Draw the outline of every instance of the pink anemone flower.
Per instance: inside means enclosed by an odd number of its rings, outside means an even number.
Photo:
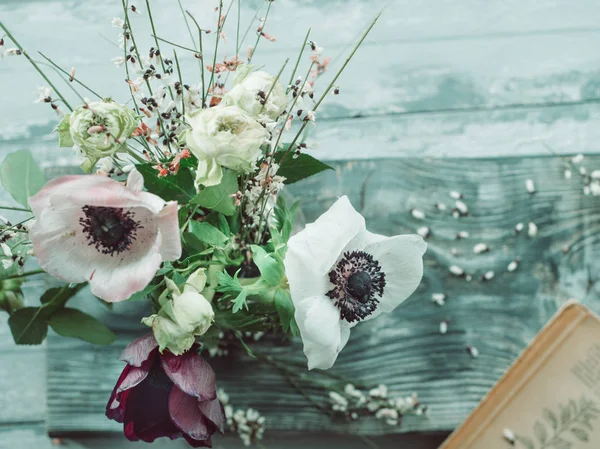
[[[166,202],[156,195],[143,191],[143,176],[135,169],[129,174],[126,185],[104,176],[96,175],[84,175],[64,176],[48,182],[29,202],[37,221],[30,231],[30,237],[41,267],[56,278],[73,283],[89,282],[93,294],[109,302],[125,301],[134,293],[144,289],[154,277],[162,262],[176,260],[181,256],[177,202]]]

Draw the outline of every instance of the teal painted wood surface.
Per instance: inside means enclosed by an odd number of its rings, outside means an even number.
[[[596,284],[589,282],[588,272],[597,273],[598,198],[583,196],[578,176],[568,182],[562,179],[563,162],[550,156],[549,149],[562,155],[599,153],[600,30],[600,3],[587,0],[509,0],[501,2],[432,0],[428,2],[398,0],[375,6],[369,0],[275,1],[266,31],[276,36],[278,43],[262,42],[257,61],[275,73],[286,57],[295,54],[307,27],[313,26],[314,38],[333,59],[331,71],[322,78],[324,86],[352,41],[381,6],[385,6],[384,16],[339,82],[342,95],[329,98],[309,139],[320,143],[314,154],[327,160],[344,160],[336,170],[297,187],[304,198],[306,219],[311,220],[340,194],[347,193],[368,218],[370,228],[378,233],[412,232],[421,225],[407,214],[408,207],[423,207],[432,231],[425,281],[418,294],[389,318],[355,333],[339,368],[375,381],[375,375],[359,366],[366,355],[377,359],[400,392],[418,391],[434,407],[428,422],[407,421],[401,432],[442,430],[442,434],[407,434],[374,440],[382,447],[434,448],[480,399],[555,309],[569,297],[579,298],[598,311]],[[103,403],[122,365],[114,359],[120,348],[101,349],[50,337],[48,379],[46,373],[46,347],[15,348],[3,318],[0,331],[0,449],[49,445],[43,422],[56,433],[119,430],[102,417]],[[70,2],[63,0],[0,0],[0,19],[13,30],[29,50],[41,50],[103,92],[124,97],[123,75],[108,61],[120,51],[101,36],[115,42],[116,33],[109,20],[119,14],[119,2]],[[70,149],[58,149],[51,132],[57,122],[45,105],[32,105],[40,80],[23,59],[9,58],[0,61],[0,161],[7,152],[29,147],[45,167],[78,164]],[[288,403],[284,418],[271,427],[292,428],[303,425],[314,430],[327,425],[285,388],[257,402],[275,417],[277,404]],[[432,199],[448,200],[449,189],[464,189],[472,216],[457,221],[434,211]],[[178,15],[163,14],[168,0],[152,0],[160,34],[179,43],[189,39]],[[452,262],[480,275],[484,268],[495,270],[498,278],[488,284],[467,284],[446,274]],[[268,447],[294,440],[310,446],[336,444],[316,432],[302,439],[275,432]],[[537,239],[511,236],[512,225],[533,218],[541,229]],[[206,26],[213,22],[212,2],[183,1]],[[222,370],[221,378],[239,400],[253,402],[231,375]],[[428,300],[431,292],[440,290],[449,293],[447,305],[438,309]],[[85,447],[115,447],[122,438],[85,440]],[[494,251],[474,258],[471,245],[485,240]],[[525,178],[535,179],[540,194],[530,199],[523,186]],[[522,256],[522,266],[511,276],[503,270],[516,254]],[[481,359],[470,359],[463,347],[478,340]],[[472,235],[468,241],[455,242],[451,237],[459,227]],[[438,335],[437,328],[441,319],[450,319],[448,335]],[[265,5],[257,0],[242,0],[246,12]],[[281,381],[255,367],[265,384]],[[600,159],[590,156],[585,164],[588,169],[600,168]],[[124,326],[137,315],[126,315],[112,324]],[[368,423],[358,431],[373,433],[383,431]],[[35,303],[39,285],[32,285],[28,300]],[[183,56],[184,67],[193,69],[197,61]],[[450,251],[458,246],[464,254],[456,259]],[[8,202],[6,194],[0,190],[0,203]],[[134,18],[136,27],[146,18]],[[370,354],[380,346],[382,354]]]

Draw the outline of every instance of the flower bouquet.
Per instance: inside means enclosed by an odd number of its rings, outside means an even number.
[[[285,64],[276,72],[267,72],[251,63],[261,41],[276,41],[265,29],[273,1],[266,1],[266,14],[256,22],[256,40],[243,55],[239,19],[232,57],[220,57],[226,44],[224,26],[235,3],[217,5],[214,31],[203,28],[189,11],[182,15],[192,34],[189,46],[168,41],[157,34],[149,1],[141,9],[124,0],[120,18],[115,18],[121,52],[113,61],[124,70],[130,97],[118,100],[97,93],[78,78],[75,69],[67,71],[42,54],[44,61],[36,61],[1,22],[0,55],[25,57],[46,81],[37,102],[49,105],[60,118],[56,131],[59,146],[74,148],[80,156],[82,174],[58,177],[47,182],[28,150],[8,154],[0,167],[2,186],[21,205],[1,207],[13,214],[27,214],[17,222],[0,217],[0,307],[10,315],[9,324],[16,344],[41,344],[50,326],[57,334],[99,344],[110,344],[115,338],[111,330],[92,316],[66,305],[86,285],[102,302],[149,301],[153,312],[139,319],[149,330],[125,348],[120,358],[127,364],[106,404],[106,417],[122,423],[127,439],[151,442],[160,437],[183,438],[193,447],[210,446],[214,432],[234,431],[249,445],[262,439],[266,419],[253,409],[235,411],[226,392],[217,389],[216,375],[206,359],[239,349],[289,375],[301,394],[303,382],[323,389],[323,400],[310,399],[333,419],[355,420],[368,415],[397,426],[403,414],[425,412],[415,397],[394,398],[384,386],[362,386],[329,372],[355,325],[394,309],[413,293],[421,281],[426,244],[419,235],[382,236],[367,231],[364,219],[344,196],[340,198],[319,219],[300,230],[293,223],[300,204],[286,201],[285,186],[331,168],[308,153],[307,137],[321,103],[341,90],[335,83],[377,20],[373,20],[328,86],[320,87],[318,81],[330,62],[307,32],[291,73]],[[264,334],[281,343],[300,337],[312,375],[291,368],[273,356],[261,355],[254,342]],[[27,276],[47,273],[66,284],[46,290],[37,306],[25,307],[21,288]],[[78,104],[71,104],[45,72],[51,67],[77,95]],[[146,16],[153,47],[146,49],[137,41],[142,25],[138,16]],[[198,71],[184,75],[181,60],[199,61]],[[25,270],[36,262],[41,269]]]

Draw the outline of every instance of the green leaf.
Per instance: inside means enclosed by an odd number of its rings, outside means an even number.
[[[23,206],[28,207],[28,198],[32,196],[40,190],[47,181],[42,170],[37,164],[28,150],[22,150],[7,155],[0,167],[0,179],[5,190],[10,193],[14,200]]]
[[[239,190],[237,174],[227,169],[224,173],[221,183],[218,185],[205,188],[189,201],[190,203],[219,212],[225,215],[230,216],[234,214],[236,210],[233,195]]]
[[[237,274],[236,272],[235,277],[231,277],[227,272],[222,272],[217,275],[218,283],[217,291],[223,293],[227,296],[232,297],[237,296],[243,290],[243,286],[240,283],[237,278]]]
[[[116,336],[109,328],[95,318],[76,309],[68,308],[62,308],[54,313],[51,317],[49,323],[53,330],[60,335],[66,337],[78,338],[93,344],[100,345],[108,345],[115,341]]]
[[[302,153],[296,158],[290,155],[281,163],[286,150],[275,153],[274,160],[281,165],[276,174],[286,178],[285,184],[291,184],[314,175],[325,170],[332,169],[332,167],[322,162],[307,154]]]
[[[284,266],[272,256],[265,251],[265,249],[257,245],[251,245],[251,249],[253,254],[253,260],[259,269],[262,277],[264,281],[273,286],[279,285],[284,273]]]
[[[144,185],[149,192],[159,196],[166,201],[176,201],[181,204],[186,204],[195,196],[196,192],[193,173],[188,167],[182,165],[177,174],[159,178],[157,170],[152,167],[152,164],[141,164],[136,166],[137,170],[141,173],[144,179]]]
[[[296,201],[291,208],[288,208],[287,203],[283,195],[279,195],[278,197],[276,206],[274,210],[275,217],[277,224],[277,229],[280,233],[280,243],[287,243],[290,237],[300,202]]]
[[[572,434],[578,439],[581,441],[587,442],[589,440],[589,436],[587,432],[580,428],[574,427],[570,429]]]
[[[243,288],[233,302],[233,306],[232,310],[234,314],[238,312],[244,308],[248,311],[248,306],[246,301],[247,297],[246,291]]]
[[[558,419],[555,414],[550,410],[545,408],[543,413],[545,418],[550,424],[552,428],[552,429],[556,430],[558,427]]]
[[[529,439],[530,438],[517,436],[515,439],[516,441],[521,443],[527,449],[535,449],[535,444]]]
[[[277,289],[274,296],[274,304],[280,319],[281,325],[284,332],[288,332],[290,330],[292,321],[294,321],[295,308],[292,301],[290,293],[288,290],[281,289]]]
[[[59,139],[59,147],[74,147],[74,142],[72,139],[70,131],[70,114],[66,114],[58,126],[57,131]]]
[[[46,337],[48,328],[47,315],[41,307],[27,307],[18,310],[11,315],[8,321],[15,343],[25,345],[34,345],[41,344]]]
[[[201,241],[210,245],[218,247],[222,247],[224,243],[228,240],[228,237],[224,234],[218,229],[210,224],[206,222],[202,222],[192,221],[190,224],[190,230],[193,235]]]
[[[138,301],[146,299],[150,294],[158,290],[160,286],[161,285],[148,285],[147,287],[140,291],[135,293],[126,300],[129,301]]]
[[[571,417],[571,410],[569,406],[565,406],[561,405],[560,407],[561,411],[560,418],[562,426],[563,425],[570,421]]]
[[[254,315],[250,315],[242,311],[234,314],[232,310],[217,310],[215,312],[215,321],[218,326],[225,329],[247,332],[258,332],[264,330],[264,317],[258,317]]]

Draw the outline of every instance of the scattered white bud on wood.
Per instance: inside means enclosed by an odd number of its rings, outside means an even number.
[[[585,185],[583,189],[583,192],[585,196],[589,196],[591,192],[590,185]]]
[[[508,271],[511,272],[515,272],[518,267],[520,263],[520,259],[518,258],[516,258],[516,259],[510,262],[507,268]]]
[[[431,231],[429,227],[423,226],[425,227],[421,227],[417,230],[417,234],[421,236],[423,239],[427,239],[430,237],[431,233]]]
[[[584,158],[585,157],[581,154],[577,154],[579,155],[573,156],[571,160],[573,164],[578,164],[582,162]]]
[[[453,218],[457,219],[461,216],[460,215],[459,211],[455,209],[456,210],[453,210],[452,214]]]
[[[536,193],[535,185],[532,179],[527,179],[525,185],[526,183],[526,188],[528,192],[528,193],[532,194]]]
[[[504,439],[510,443],[511,445],[515,445],[516,441],[516,437],[514,433],[511,429],[507,428],[506,427],[503,431],[503,435]]]
[[[440,210],[441,211],[445,211],[447,208],[446,204],[437,202],[435,205],[436,209]]]
[[[572,172],[570,168],[566,168],[564,172],[564,178],[568,180],[570,180],[572,177]]]
[[[463,201],[459,200],[457,200],[455,204],[456,205],[456,209],[460,212],[461,215],[468,215],[469,211],[468,207]]]
[[[418,209],[411,209],[410,211],[413,217],[417,219],[421,220],[425,219],[425,213],[422,211]]]
[[[469,237],[469,233],[466,231],[460,231],[456,234],[456,238],[457,240],[461,239],[465,239]]]
[[[472,276],[471,274],[467,274],[465,277],[465,279],[467,282],[471,282],[472,280]]]
[[[587,174],[587,169],[585,167],[581,166],[579,169],[580,175],[582,176],[586,176]]]
[[[464,276],[465,274],[464,270],[461,268],[455,265],[451,265],[449,268],[449,272],[454,275],[457,276]]]
[[[524,228],[524,224],[522,223],[518,223],[515,227],[515,234],[517,234],[521,232]]]
[[[472,356],[470,357],[476,358],[479,356],[479,352],[477,348],[469,345],[469,346],[466,347],[467,352]]]
[[[448,329],[448,322],[449,321],[445,320],[439,323],[439,330],[440,334],[446,334]]]
[[[479,254],[490,251],[490,247],[487,244],[483,243],[478,243],[473,247],[473,251],[475,254]]]
[[[458,256],[462,253],[461,252],[458,248],[453,248],[455,247],[451,248],[451,254],[454,256]]]
[[[444,305],[447,298],[447,295],[444,293],[433,293],[431,298],[433,302],[435,302],[437,305],[442,306]]]
[[[536,224],[533,222],[529,222],[528,225],[528,233],[529,237],[533,237],[537,236],[538,232],[538,228]]]
[[[450,197],[456,200],[462,199],[464,198],[463,194],[457,191],[451,191],[450,193]]]
[[[495,275],[494,271],[489,271],[482,275],[482,281],[488,281],[493,279]]]
[[[591,172],[590,176],[591,178],[596,180],[600,180],[600,170],[595,170]]]

